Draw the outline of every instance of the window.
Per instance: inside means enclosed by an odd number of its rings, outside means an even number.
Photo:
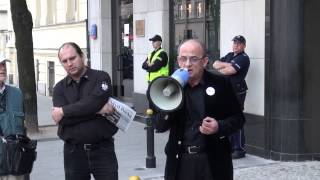
[[[187,1],[186,6],[186,18],[191,18],[192,16],[192,5],[190,1]]]
[[[183,19],[184,11],[184,5],[180,2],[176,2],[174,6],[174,14],[175,20]]]
[[[172,52],[176,52],[178,46],[182,41],[186,39],[193,38],[198,39],[204,43],[209,52],[210,59],[214,59],[219,58],[220,54],[219,40],[220,32],[219,34],[220,26],[220,0],[173,0],[175,1],[171,4],[175,7],[169,8],[175,12],[171,12],[175,15],[174,16],[172,32],[174,35],[174,39],[170,46],[173,47]]]
[[[203,17],[203,11],[204,13],[203,7],[203,3],[201,2],[197,2],[195,3],[196,7],[196,18],[200,18]]]
[[[57,23],[56,22],[56,0],[48,0],[47,3],[47,23],[48,25],[53,24]]]
[[[67,3],[67,13],[66,11],[67,16],[66,18],[67,22],[74,22],[76,20],[76,16],[77,2],[76,0],[68,0]]]

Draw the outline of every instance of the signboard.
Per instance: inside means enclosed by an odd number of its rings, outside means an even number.
[[[135,21],[136,29],[136,36],[139,37],[144,37],[145,35],[145,20],[137,20]]]

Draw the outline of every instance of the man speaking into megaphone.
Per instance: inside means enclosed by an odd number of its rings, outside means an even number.
[[[155,123],[155,127],[160,133],[170,129],[169,139],[165,149],[167,157],[165,172],[165,180],[214,180],[233,180],[233,169],[230,146],[228,136],[243,126],[245,120],[242,111],[232,87],[228,79],[220,75],[213,74],[205,70],[208,61],[203,44],[197,40],[192,39],[184,42],[179,46],[177,61],[181,70],[178,70],[177,78],[173,76],[157,80],[150,84],[148,95],[154,104],[161,110],[167,112],[166,118],[158,119]],[[185,72],[189,78],[184,86],[178,79],[184,79]],[[175,108],[171,105],[181,104]]]

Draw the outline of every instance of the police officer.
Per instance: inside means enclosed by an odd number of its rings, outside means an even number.
[[[213,68],[217,69],[221,73],[225,75],[230,77],[234,90],[237,95],[238,101],[244,110],[244,103],[246,95],[247,89],[247,85],[245,80],[250,64],[250,60],[248,56],[245,52],[246,43],[246,39],[241,35],[237,35],[232,39],[233,43],[233,52],[228,53],[227,55],[218,60],[213,63]],[[230,138],[232,149],[232,159],[236,159],[245,157],[246,152],[244,147],[245,143],[245,139],[244,132],[243,128],[238,131],[232,134]]]
[[[156,35],[148,40],[152,41],[152,45],[154,49],[148,56],[146,60],[144,62],[142,66],[143,69],[147,71],[147,82],[149,83],[157,77],[162,76],[168,76],[169,74],[169,63],[167,53],[163,50],[165,49],[161,48],[162,39],[160,35]]]
[[[114,111],[113,107],[107,103],[112,93],[111,88],[111,81],[109,75],[105,72],[91,69],[85,65],[83,53],[78,45],[72,42],[67,42],[62,45],[58,52],[59,59],[63,67],[67,73],[66,77],[56,84],[53,93],[53,101],[52,118],[59,126],[58,131],[58,135],[64,142],[64,158],[65,180],[90,180],[91,173],[96,180],[108,179],[109,180],[118,180],[118,164],[114,149],[114,141],[113,136],[117,131],[116,127],[103,116]]]

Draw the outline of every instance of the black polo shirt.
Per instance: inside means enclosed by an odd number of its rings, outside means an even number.
[[[54,88],[53,95],[53,107],[62,107],[64,113],[64,117],[59,123],[59,127],[58,134],[60,138],[68,142],[77,144],[88,143],[95,143],[111,138],[117,129],[113,124],[100,114],[96,114],[108,100],[112,93],[112,89],[110,77],[106,72],[94,70],[88,68],[85,74],[80,79],[78,82],[68,76],[59,82],[57,84]]]
[[[233,87],[236,92],[239,93],[246,91],[248,89],[247,85],[245,81],[245,78],[247,74],[250,64],[250,60],[248,56],[245,52],[243,52],[236,54],[232,52],[230,52],[225,56],[220,59],[223,62],[231,63],[234,68],[234,69],[238,72],[234,74],[229,76]]]
[[[204,103],[205,101],[204,96],[205,98],[204,89],[204,84],[203,79],[199,84],[194,87],[190,87],[189,85],[186,85],[185,90],[185,111],[186,117],[183,146],[199,146],[204,147],[205,145],[205,138],[203,134],[199,131],[199,127],[200,127],[204,118],[205,112],[205,108]]]

